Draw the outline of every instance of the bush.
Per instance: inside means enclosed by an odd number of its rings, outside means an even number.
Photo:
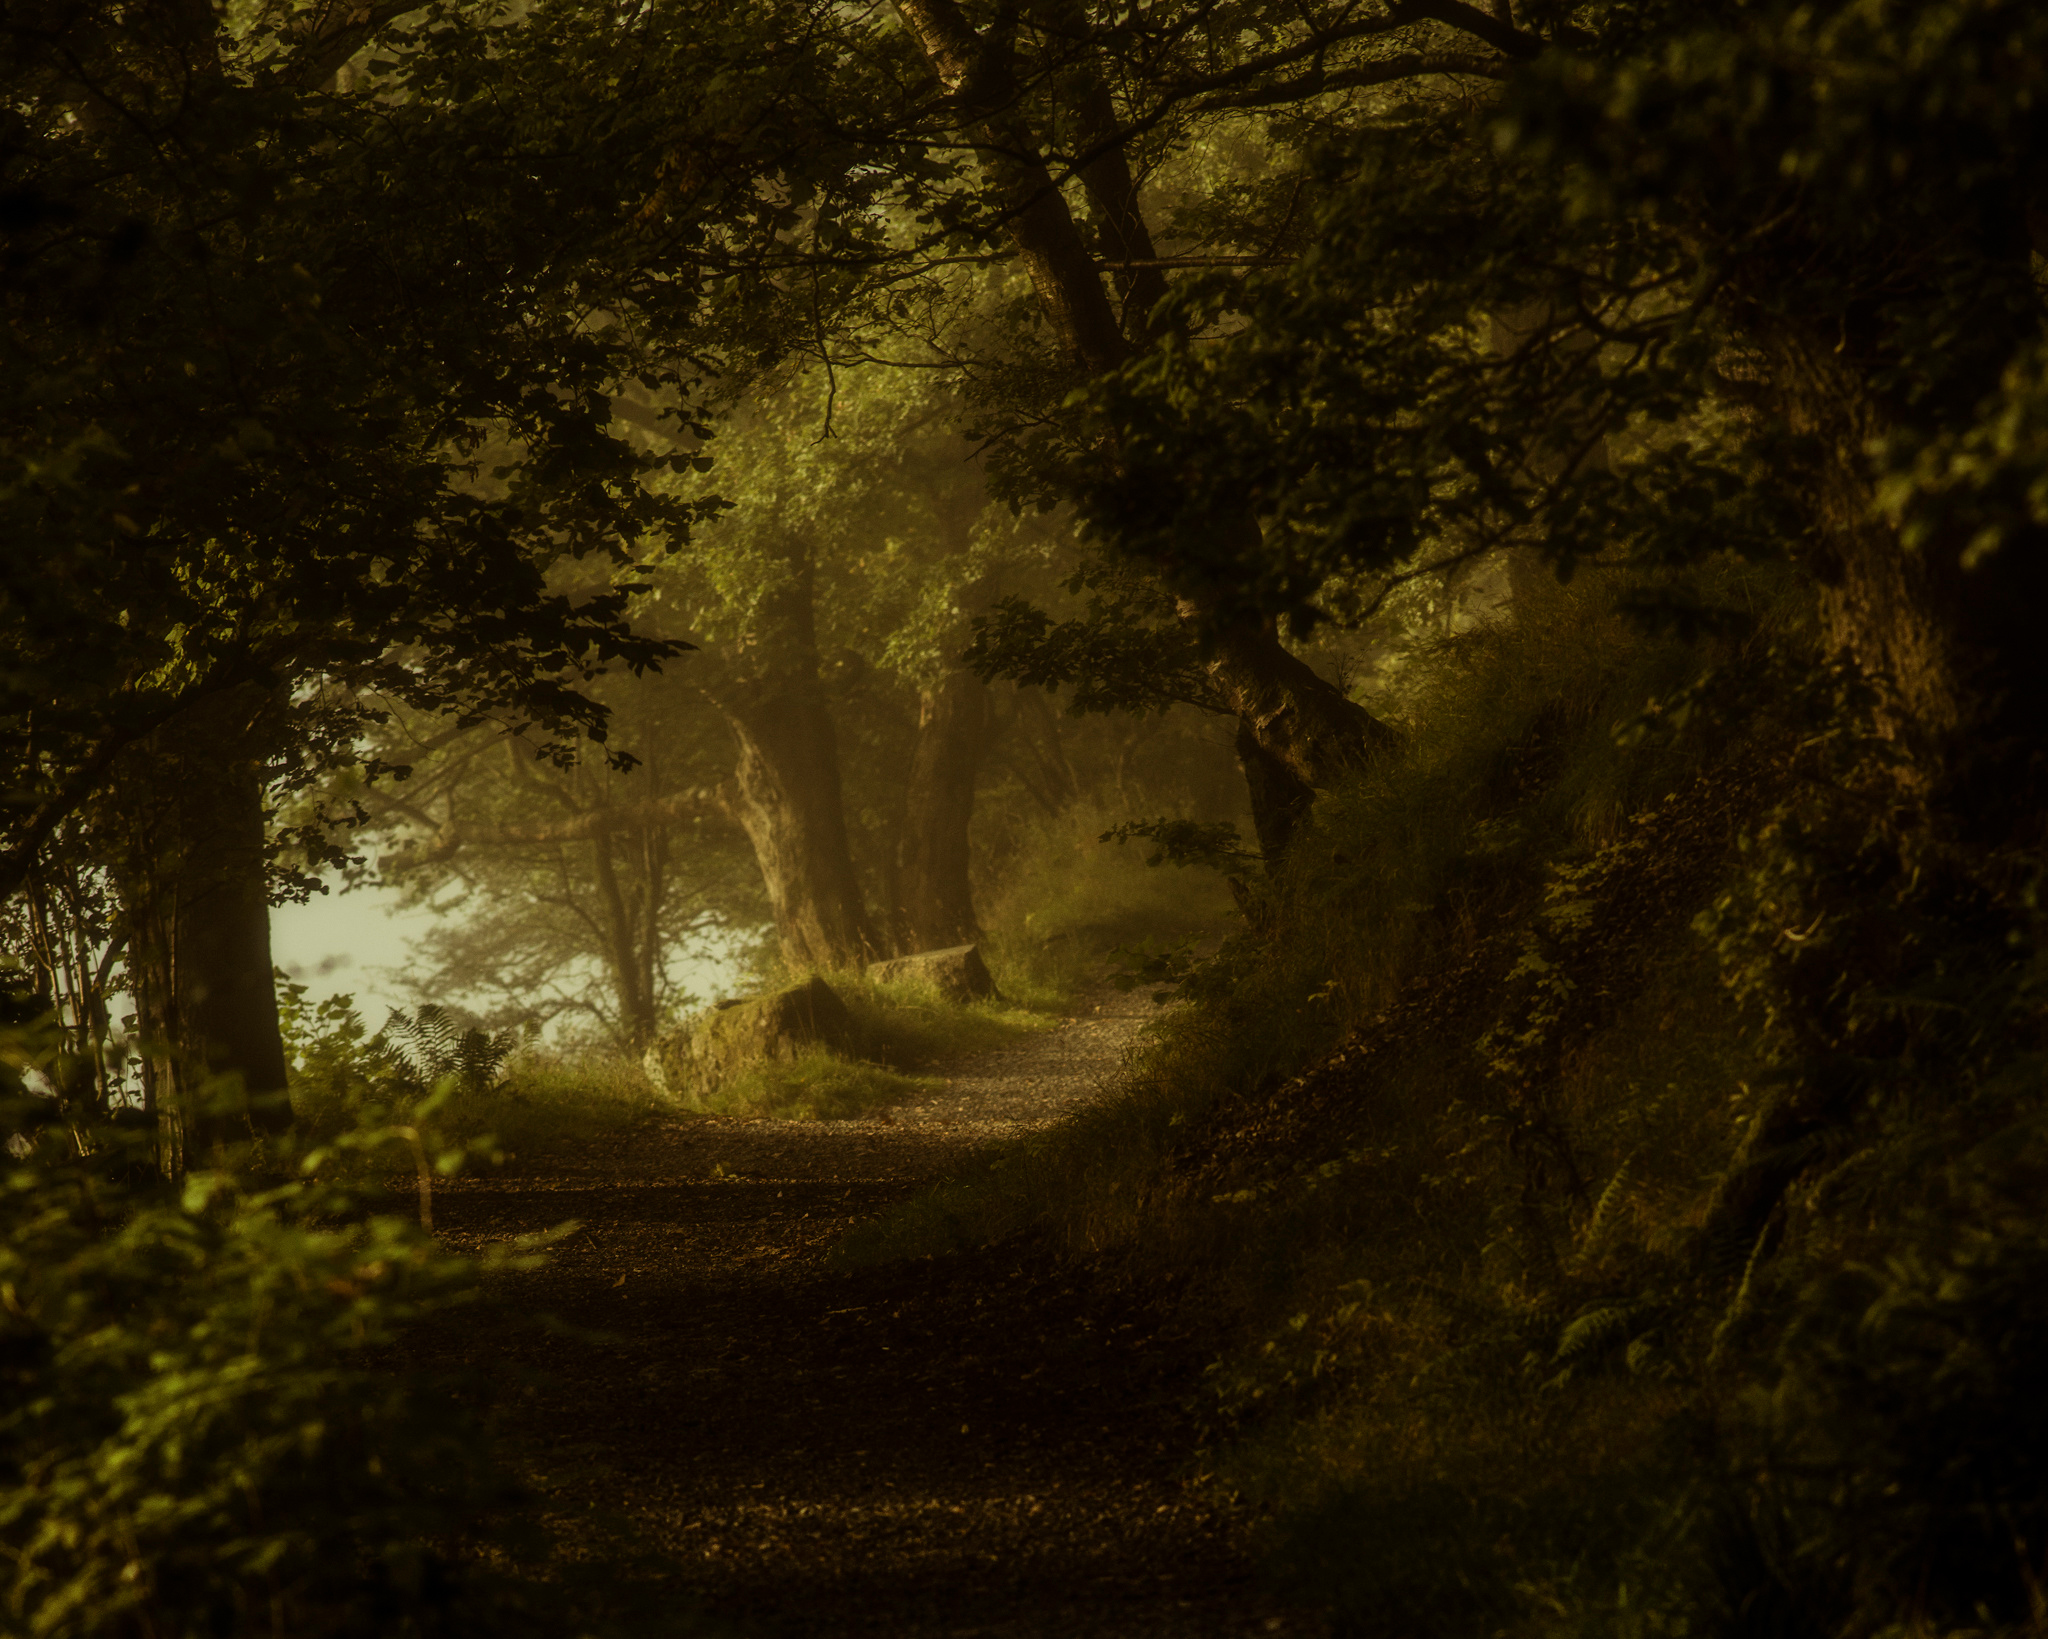
[[[387,1155],[399,1135],[364,1125],[296,1157],[285,1174],[192,1173],[177,1187],[152,1180],[146,1143],[130,1130],[91,1130],[82,1145],[55,1127],[0,1166],[0,1584],[8,1630],[54,1639],[91,1636],[480,1634],[513,1631],[520,1605],[509,1583],[484,1573],[472,1549],[515,1528],[515,1499],[474,1401],[454,1384],[395,1369],[391,1353],[407,1327],[475,1299],[482,1266],[441,1248],[406,1212],[382,1211],[379,1194],[343,1183],[348,1156]]]
[[[1871,1631],[1907,1618],[1933,1633],[1980,1627],[2016,1629],[2048,1619],[2048,1376],[2048,1230],[2040,1215],[2048,1161],[2037,1119],[2030,1120],[1953,1166],[1931,1204],[1907,1211],[1865,1260],[1814,1269],[1794,1296],[1763,1380],[1731,1413],[1728,1435],[1739,1470],[1756,1477],[1754,1509],[1770,1544],[1770,1578],[1798,1606],[1831,1631]]]
[[[370,1035],[347,994],[307,1004],[304,986],[280,979],[280,1017],[291,1067],[290,1095],[297,1126],[312,1138],[323,1139],[383,1120],[394,1110],[415,1110],[432,1099],[417,1128],[430,1150],[455,1146],[494,1160],[539,1150],[562,1140],[613,1131],[677,1107],[654,1089],[639,1063],[614,1055],[557,1053],[537,1042],[465,1028],[444,1010],[428,1003],[410,1014],[395,1009],[377,1035]]]
[[[1103,835],[1132,818],[1087,804],[1032,826],[986,903],[987,950],[993,972],[1006,992],[1035,1005],[1056,1006],[1100,979],[1111,952],[1150,940],[1168,942],[1211,934],[1231,917],[1233,903],[1222,881],[1202,870],[1147,868],[1145,845],[1104,842]]]

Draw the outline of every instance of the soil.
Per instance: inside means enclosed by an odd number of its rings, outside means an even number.
[[[472,1248],[576,1220],[545,1269],[503,1278],[502,1300],[470,1322],[458,1350],[503,1383],[508,1417],[558,1515],[586,1538],[608,1520],[613,1541],[637,1543],[639,1574],[715,1632],[814,1639],[1226,1639],[1323,1631],[1256,1576],[1247,1520],[1220,1505],[1191,1464],[1201,1372],[1215,1350],[1172,1320],[1164,1295],[1115,1284],[1029,1237],[963,1254],[847,1271],[828,1256],[848,1231],[998,1144],[1040,1128],[1102,1090],[1150,1005],[1115,993],[1089,1001],[1062,1027],[1001,1053],[955,1065],[942,1093],[873,1119],[810,1123],[704,1118],[662,1122],[440,1192],[436,1223],[450,1242]]]

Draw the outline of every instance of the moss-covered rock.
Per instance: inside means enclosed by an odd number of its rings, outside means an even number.
[[[915,983],[927,986],[948,1000],[962,1002],[994,996],[997,988],[976,946],[971,944],[913,954],[869,965],[863,976],[876,983]]]
[[[657,1037],[644,1056],[649,1079],[669,1094],[687,1099],[705,1095],[748,1066],[766,1058],[794,1059],[809,1045],[846,1049],[854,1034],[854,1024],[843,1001],[821,977],[814,976],[807,982],[766,996],[721,1002]]]

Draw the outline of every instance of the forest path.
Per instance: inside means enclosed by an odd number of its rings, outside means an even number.
[[[1186,1407],[1208,1356],[1196,1341],[1163,1328],[1155,1311],[1031,1243],[849,1272],[829,1266],[827,1253],[849,1230],[956,1167],[983,1146],[1047,1125],[1097,1091],[1122,1060],[1150,1004],[1113,992],[1080,1005],[1070,1022],[1010,1048],[955,1064],[943,1092],[879,1118],[812,1123],[710,1118],[658,1123],[440,1193],[436,1219],[449,1242],[472,1249],[574,1218],[582,1225],[542,1271],[506,1278],[505,1301],[466,1324],[460,1353],[503,1379],[534,1369],[509,1420],[544,1468],[543,1489],[566,1505],[607,1511],[651,1554],[663,1591],[700,1606],[720,1631],[785,1639],[1223,1639],[1314,1631],[1254,1583],[1241,1525],[1208,1506],[1179,1469],[1191,1444]],[[586,1335],[544,1332],[525,1318],[545,1310]]]

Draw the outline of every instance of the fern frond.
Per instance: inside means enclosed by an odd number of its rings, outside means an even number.
[[[425,1088],[456,1076],[467,1091],[489,1091],[517,1043],[511,1031],[492,1035],[478,1028],[459,1030],[446,1008],[427,1002],[411,1013],[396,1007],[371,1045],[381,1050],[414,1082]]]
[[[1643,1299],[1604,1304],[1579,1315],[1567,1325],[1560,1337],[1551,1363],[1560,1369],[1547,1385],[1554,1388],[1568,1381],[1576,1371],[1621,1348],[1661,1318],[1663,1305]]]
[[[1600,1193],[1592,1213],[1580,1237],[1578,1254],[1582,1259],[1597,1250],[1612,1227],[1615,1218],[1630,1197],[1635,1158],[1632,1154],[1622,1161]]]

